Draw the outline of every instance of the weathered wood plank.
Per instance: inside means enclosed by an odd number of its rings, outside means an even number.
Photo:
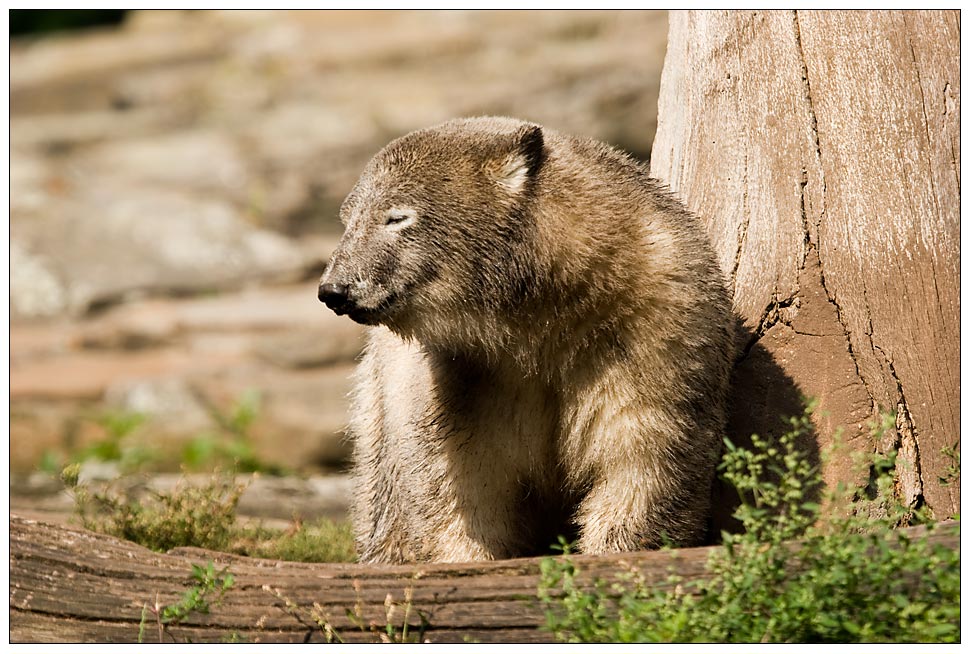
[[[432,642],[548,642],[550,635],[537,629],[543,621],[543,611],[536,597],[540,558],[479,563],[400,566],[365,566],[349,564],[310,564],[253,559],[187,547],[163,555],[118,539],[87,531],[11,516],[11,639],[15,641],[131,642],[137,640],[143,607],[158,602],[163,605],[175,602],[192,583],[190,563],[214,562],[234,575],[234,586],[211,614],[192,614],[173,631],[181,640],[218,641],[234,634],[246,641],[285,642],[321,641],[325,635],[312,623],[308,613],[314,606],[346,641],[376,641],[380,633],[360,629],[360,623],[382,630],[387,622],[386,597],[397,604],[393,621],[399,627],[407,593],[411,598],[412,634],[419,624],[419,610],[430,624],[424,638]],[[634,566],[643,567],[645,576],[662,584],[670,566],[676,563],[686,576],[703,575],[707,548],[676,553],[650,552],[602,557],[577,557],[589,578],[613,576]],[[286,599],[300,607],[305,625],[285,609]],[[154,622],[146,638],[157,639]]]
[[[541,558],[478,563],[393,566],[369,566],[350,564],[311,564],[254,559],[193,548],[181,548],[161,555],[129,542],[75,528],[10,516],[10,638],[12,642],[137,642],[144,606],[173,604],[192,583],[191,565],[214,561],[219,569],[226,567],[235,579],[233,587],[209,614],[193,613],[171,631],[179,641],[218,642],[234,638],[249,642],[322,642],[327,638],[310,617],[312,608],[347,642],[378,642],[387,622],[386,597],[396,605],[391,621],[400,635],[406,596],[411,596],[409,631],[416,635],[423,614],[429,625],[422,638],[430,642],[547,642],[551,635],[539,629],[545,617],[536,596]],[[686,580],[707,577],[705,565],[712,548],[695,548],[675,551],[640,552],[596,557],[574,556],[581,571],[578,585],[589,586],[595,578],[607,579],[636,568],[648,583],[663,588],[672,569]],[[957,548],[959,539],[952,530],[934,532],[933,539]],[[158,641],[157,625],[150,616],[145,633],[145,641]],[[287,601],[300,608],[287,610]]]
[[[11,609],[11,643],[70,642],[88,643],[97,642],[123,643],[137,642],[138,625],[130,622],[105,620],[85,621],[69,617],[29,613]],[[194,627],[178,628],[176,633],[180,640],[195,642],[229,641],[234,637],[239,641],[249,643],[319,643],[327,641],[318,628],[302,627],[292,620],[290,629],[244,629],[228,630],[219,638],[214,638],[212,630]],[[426,641],[436,643],[538,643],[549,642],[549,635],[534,628],[517,629],[504,627],[495,629],[437,629],[427,634]],[[372,643],[379,640],[379,636],[369,631],[354,630],[340,633],[341,639],[348,643]],[[153,623],[146,626],[144,640],[148,643],[159,642],[157,629]]]

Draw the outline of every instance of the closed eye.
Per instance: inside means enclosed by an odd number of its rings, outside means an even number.
[[[396,208],[388,211],[385,221],[385,226],[389,229],[395,230],[404,228],[413,223],[417,220],[417,213],[412,209],[402,209]]]

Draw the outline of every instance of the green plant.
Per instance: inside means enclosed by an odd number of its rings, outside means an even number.
[[[958,442],[953,445],[941,448],[941,452],[950,462],[943,475],[938,477],[939,482],[943,485],[950,485],[959,479],[960,475],[960,452]]]
[[[343,643],[344,641],[340,634],[333,626],[327,612],[318,602],[314,602],[310,609],[301,606],[282,593],[280,589],[274,588],[268,585],[263,585],[262,590],[272,595],[282,603],[281,609],[302,625],[310,630],[318,629],[323,635],[326,643]]]
[[[78,483],[79,466],[75,464],[64,469],[62,476],[65,485],[74,496],[76,510],[85,528],[123,538],[157,551],[163,551],[182,546],[194,546],[218,550],[225,549],[230,545],[234,533],[236,508],[245,486],[226,476],[217,476],[202,486],[192,486],[181,481],[172,492],[154,492],[143,500],[132,499],[110,485],[101,490],[92,490],[86,485]]]
[[[276,529],[260,525],[240,524],[235,516],[238,503],[246,485],[237,482],[233,476],[217,473],[205,484],[193,485],[181,480],[172,491],[151,493],[141,499],[130,497],[114,483],[93,489],[87,484],[79,483],[79,463],[62,469],[62,480],[74,497],[76,513],[85,528],[126,539],[161,552],[178,546],[193,546],[251,556],[303,562],[352,562],[355,558],[353,538],[349,523],[320,519],[307,523],[298,520],[288,529]]]
[[[413,586],[410,585],[403,590],[403,602],[395,601],[392,592],[387,594],[384,603],[384,617],[379,621],[366,619],[361,594],[360,580],[355,579],[352,583],[358,598],[353,609],[344,609],[345,616],[363,633],[371,633],[378,643],[419,643],[423,641],[424,634],[430,625],[426,612],[413,608]],[[279,590],[265,584],[262,589],[281,601],[281,609],[305,627],[319,630],[327,643],[345,643],[343,636],[333,625],[330,617],[322,605],[315,601],[310,609],[299,605]],[[418,625],[411,625],[412,614],[418,617]],[[417,580],[422,576],[419,571],[413,578]],[[399,628],[399,612],[401,616]]]
[[[746,530],[741,534],[723,534],[723,543],[707,561],[708,579],[687,581],[672,574],[663,588],[649,586],[636,571],[621,576],[612,584],[597,579],[588,591],[579,582],[577,565],[568,557],[543,561],[538,594],[546,609],[547,626],[559,639],[574,642],[886,642],[898,641],[956,642],[960,640],[959,553],[928,538],[935,528],[926,509],[902,505],[893,495],[897,453],[875,454],[871,461],[872,481],[870,492],[850,492],[841,486],[823,496],[829,511],[803,499],[821,486],[820,474],[797,448],[796,441],[810,429],[809,411],[791,421],[791,429],[774,443],[755,436],[751,451],[728,444],[720,470],[739,492],[743,502],[736,515]],[[893,527],[902,524],[925,524],[926,533],[915,537]],[[852,499],[852,511],[842,511]]]
[[[105,411],[91,415],[85,415],[80,419],[97,424],[103,435],[91,444],[68,454],[67,459],[73,463],[80,463],[91,460],[116,463],[121,471],[132,471],[142,467],[145,463],[158,457],[158,453],[152,448],[133,441],[132,437],[146,421],[146,416],[137,412],[119,411]],[[45,450],[37,467],[46,472],[54,474],[63,468],[65,456],[53,450]]]
[[[254,391],[244,392],[226,411],[212,405],[207,408],[216,425],[215,429],[199,433],[179,447],[174,445],[144,445],[144,439],[133,438],[147,421],[147,416],[134,412],[109,410],[80,416],[78,420],[96,423],[103,435],[86,447],[69,451],[66,455],[54,450],[44,450],[37,468],[54,475],[65,466],[65,461],[72,463],[95,461],[116,463],[121,473],[151,470],[169,470],[181,468],[196,471],[211,470],[219,468],[230,469],[243,473],[258,472],[275,475],[287,474],[286,468],[262,460],[255,451],[251,432],[259,413],[260,401],[259,394]]]
[[[204,432],[187,442],[182,451],[182,463],[191,469],[211,468],[215,465],[222,466],[231,465],[237,472],[262,472],[270,474],[283,474],[287,471],[280,466],[269,464],[259,459],[252,444],[251,429],[259,414],[260,399],[259,394],[254,391],[245,392],[226,413],[212,406],[208,408],[219,428],[219,433]]]
[[[163,642],[166,634],[175,642],[176,638],[171,629],[183,622],[186,618],[195,613],[208,614],[213,606],[218,605],[224,596],[233,586],[235,580],[226,567],[217,572],[213,562],[209,561],[205,567],[192,564],[192,577],[195,582],[181,597],[178,602],[168,605],[161,605],[157,596],[153,605],[144,604],[139,627],[138,642],[143,643],[149,614],[154,615],[157,628],[159,643]],[[190,642],[186,636],[185,642]]]
[[[41,458],[37,465],[39,470],[52,476],[55,476],[65,467],[64,456],[50,449],[47,449],[42,452]]]
[[[395,602],[391,593],[387,594],[384,602],[385,612],[385,624],[383,633],[380,633],[380,641],[384,643],[407,643],[411,642],[420,643],[429,625],[428,618],[424,611],[418,610],[414,611],[420,621],[416,632],[409,633],[411,627],[410,619],[413,608],[413,587],[409,586],[403,590],[404,601],[400,603]],[[396,613],[401,608],[400,629],[395,621]],[[373,622],[370,629],[377,634],[376,626]],[[364,629],[363,621],[358,628]]]
[[[238,526],[230,551],[242,555],[291,561],[312,562],[353,562],[356,558],[350,522],[337,522],[322,518],[308,523],[297,521],[288,529],[284,530],[267,528],[263,526]]]

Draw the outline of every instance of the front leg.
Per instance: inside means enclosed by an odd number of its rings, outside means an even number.
[[[435,356],[382,330],[371,333],[372,343],[362,361],[351,426],[355,434],[355,522],[361,560],[385,562],[426,561],[450,562],[506,558],[528,553],[526,543],[532,526],[522,512],[523,480],[528,477],[531,458],[529,442],[522,435],[550,431],[549,417],[535,408],[522,416],[517,400],[530,395],[520,388],[512,399],[505,390],[509,382],[469,361]]]
[[[584,499],[577,516],[577,522],[580,528],[579,551],[585,554],[599,554],[640,549],[642,536],[648,530],[653,530],[648,518],[649,508],[656,494],[634,484],[628,472],[622,478],[618,475],[598,480]]]
[[[487,560],[523,556],[533,553],[536,517],[525,506],[533,504],[538,463],[552,458],[550,450],[555,420],[548,388],[532,379],[524,378],[520,369],[467,356],[444,355],[431,358],[432,389],[418,431],[434,455],[423,464],[428,470],[426,538],[432,545],[429,558],[439,561]]]
[[[647,398],[628,386],[626,391],[613,393],[609,407],[595,396],[583,413],[591,418],[574,438],[585,442],[575,450],[580,466],[576,471],[584,477],[587,489],[574,518],[580,529],[579,550],[583,553],[596,554],[659,547],[666,544],[685,546],[699,544],[706,535],[718,434],[713,427],[691,419],[691,414],[675,412],[679,405],[676,399]],[[614,384],[613,389],[625,387]]]
[[[682,484],[666,483],[656,477],[658,473],[642,466],[631,465],[624,467],[616,466],[603,477],[597,480],[581,503],[576,519],[580,528],[579,551],[586,554],[596,554],[657,548],[667,544],[678,546],[695,545],[702,540],[706,531],[710,491],[710,483],[705,483],[696,495]]]
[[[526,522],[522,506],[523,488],[516,468],[505,455],[509,450],[499,431],[481,430],[467,435],[453,433],[443,444],[442,458],[443,474],[435,476],[435,481],[429,489],[426,539],[431,560],[446,562],[501,559],[524,555],[527,550],[527,535],[531,527]]]

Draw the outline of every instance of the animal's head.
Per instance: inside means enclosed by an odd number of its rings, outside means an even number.
[[[451,121],[434,128],[414,132],[390,143],[373,158],[340,209],[345,232],[320,281],[318,298],[336,312],[364,324],[384,324],[405,335],[428,333],[428,322],[458,315],[472,321],[496,309],[503,299],[522,292],[530,273],[526,249],[532,230],[529,206],[535,194],[535,183],[545,157],[543,133],[539,126],[505,118],[477,118]]]

